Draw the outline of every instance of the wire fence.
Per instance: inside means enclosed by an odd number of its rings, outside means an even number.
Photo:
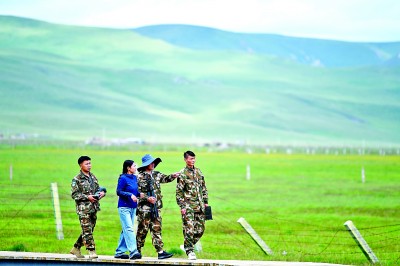
[[[207,152],[239,152],[254,153],[277,154],[296,154],[319,155],[323,154],[330,155],[369,155],[392,156],[400,156],[400,146],[397,144],[370,143],[365,141],[360,141],[360,144],[341,144],[340,142],[329,144],[321,144],[295,143],[289,144],[290,142],[283,143],[280,141],[274,141],[269,144],[259,144],[216,142],[193,143],[189,145],[195,145],[198,151]],[[100,141],[101,142],[93,144],[88,144],[83,141],[67,141],[38,139],[0,138],[0,145],[4,148],[16,148],[21,146],[38,147],[46,146],[61,149],[78,148],[83,149],[106,150],[117,150],[156,151],[181,151],[185,149],[188,144],[181,144],[175,143],[173,144],[152,142],[138,143],[130,143],[124,144],[118,143],[112,144]]]
[[[327,257],[345,264],[348,259],[353,265],[354,257],[358,257],[359,264],[367,263],[365,256],[342,224],[333,227],[301,220],[291,219],[265,212],[259,214],[265,223],[254,223],[253,228],[275,253],[273,259],[282,260],[313,261],[326,262]],[[9,248],[3,243],[10,243],[10,238],[20,238],[26,235],[35,236],[36,240],[45,239],[55,235],[54,211],[52,201],[50,186],[36,185],[26,185],[0,184],[0,244],[5,249]],[[249,237],[233,218],[229,211],[213,209],[213,219],[210,232],[215,232],[213,236],[208,235],[207,240],[209,246],[220,247],[218,253],[224,246],[224,252],[235,252],[249,249]],[[361,233],[377,256],[382,265],[393,265],[400,264],[400,223],[358,228]],[[64,227],[64,234],[76,236],[80,233],[73,202],[70,195],[70,186],[59,186],[59,194]],[[120,230],[119,218],[116,209],[117,196],[113,193],[109,193],[108,199],[102,206],[102,220],[114,221],[106,224],[108,230],[116,232]],[[174,196],[164,196],[163,218],[169,215],[176,216],[176,207],[174,201]],[[215,204],[221,201],[245,210],[245,206],[232,199],[214,197]],[[167,230],[176,230],[176,224],[167,220],[164,225],[163,232]],[[254,221],[259,217],[253,217]]]

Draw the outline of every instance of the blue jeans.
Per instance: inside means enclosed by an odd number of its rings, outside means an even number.
[[[129,251],[130,255],[131,256],[138,253],[136,240],[136,236],[134,230],[134,219],[136,215],[136,208],[120,207],[119,206],[118,211],[122,227],[122,229],[119,240],[117,248],[115,254],[117,256],[121,255],[128,251]]]

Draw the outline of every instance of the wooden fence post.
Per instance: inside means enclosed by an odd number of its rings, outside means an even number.
[[[362,167],[361,172],[361,177],[362,183],[365,183],[366,180],[365,175],[365,171],[364,167]]]
[[[53,200],[54,213],[55,217],[56,227],[57,238],[60,240],[64,239],[62,224],[61,214],[59,198],[58,191],[57,183],[51,183],[52,196]]]
[[[364,254],[368,259],[368,260],[374,264],[379,262],[378,258],[375,255],[369,246],[353,223],[353,222],[349,220],[344,223],[344,225],[347,229],[357,244],[361,249]]]
[[[251,226],[245,219],[241,217],[237,222],[241,224],[242,226],[253,239],[261,248],[266,254],[271,255],[274,253],[272,251],[261,238],[255,231]]]

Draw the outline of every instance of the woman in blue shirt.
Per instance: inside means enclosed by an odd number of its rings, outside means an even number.
[[[126,160],[123,164],[122,174],[119,176],[116,192],[119,197],[118,204],[118,211],[122,227],[117,249],[114,257],[122,259],[141,259],[142,255],[137,250],[136,236],[134,230],[134,219],[136,215],[137,202],[139,196],[137,178],[135,174],[137,165],[131,160]],[[129,255],[124,253],[129,251]]]

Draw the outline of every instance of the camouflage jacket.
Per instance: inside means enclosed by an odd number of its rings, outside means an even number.
[[[156,196],[157,202],[156,200],[157,208],[160,209],[163,207],[161,189],[161,183],[167,183],[172,182],[176,178],[171,175],[166,175],[162,173],[157,171],[153,171],[152,174],[145,172],[139,172],[138,177],[138,187],[139,193],[143,193],[145,194],[144,198],[139,198],[138,210],[139,212],[144,211],[150,211],[152,203],[148,202],[148,198],[152,195]]]
[[[71,188],[71,197],[75,200],[76,206],[76,210],[77,214],[82,214],[93,213],[100,210],[100,206],[99,201],[93,203],[89,201],[88,196],[93,195],[100,189],[97,178],[91,173],[89,173],[89,176],[85,175],[81,170],[80,173],[72,179]]]
[[[205,207],[204,204],[208,204],[208,193],[205,182],[204,177],[200,169],[195,167],[193,169],[186,167],[180,171],[180,175],[178,177],[176,189],[176,199],[177,203],[181,209],[191,209],[196,212],[204,212]]]

